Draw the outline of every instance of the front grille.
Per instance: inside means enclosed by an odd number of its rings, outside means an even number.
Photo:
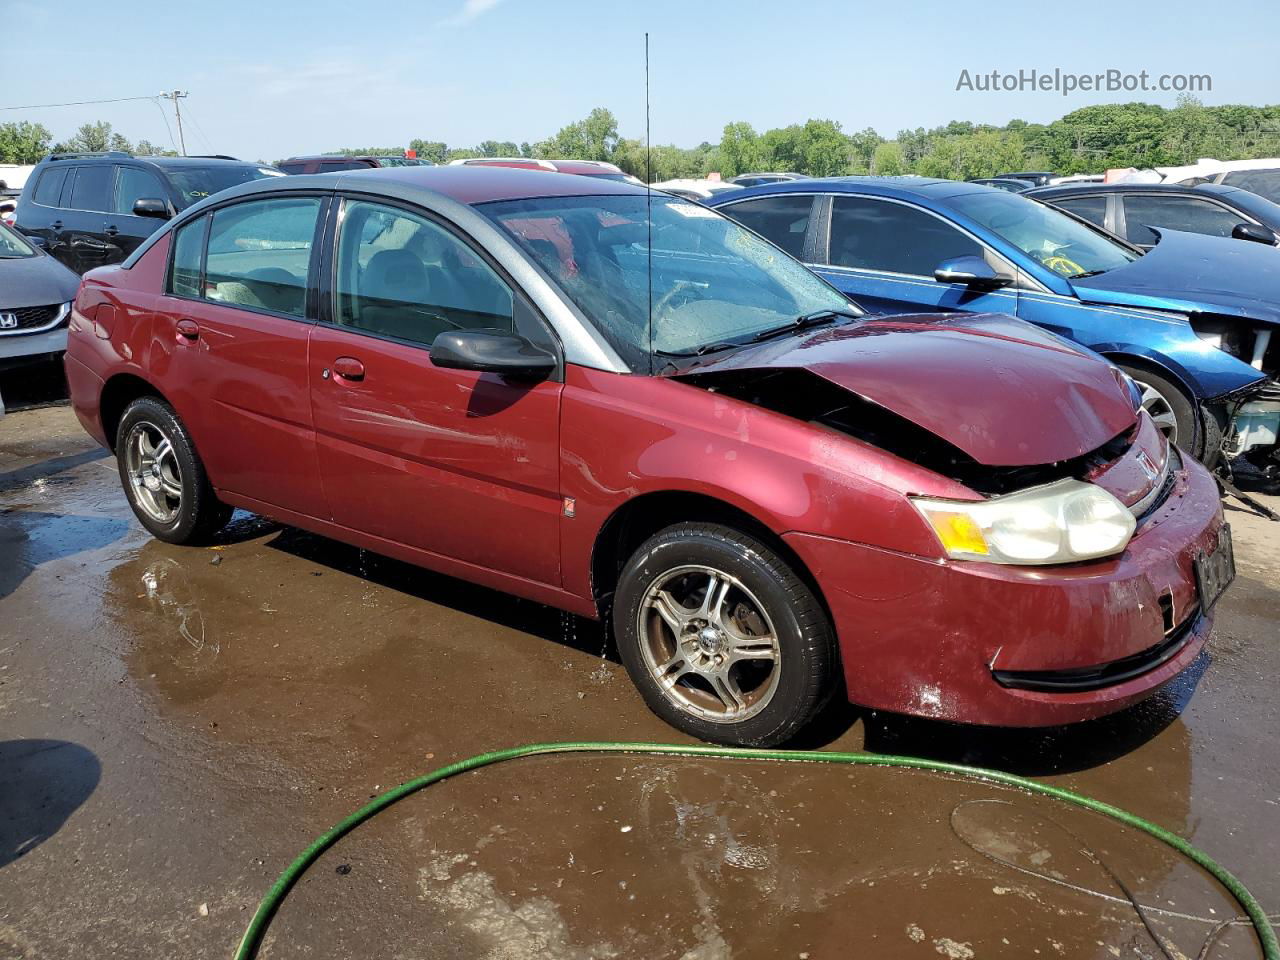
[[[1199,606],[1179,625],[1169,632],[1159,644],[1131,656],[1096,666],[1044,671],[993,671],[993,677],[1001,685],[1007,688],[1044,692],[1070,693],[1091,691],[1119,684],[1140,676],[1173,659],[1185,646],[1201,619]]]
[[[56,319],[61,309],[61,304],[54,305],[15,308],[11,309],[0,308],[0,333],[25,331],[48,326]],[[16,326],[11,326],[6,321],[9,316],[16,317],[17,322]]]

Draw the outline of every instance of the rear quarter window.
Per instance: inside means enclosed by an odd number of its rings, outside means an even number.
[[[60,198],[67,175],[67,168],[47,168],[42,173],[33,195],[33,202],[43,206],[56,207],[60,206]]]

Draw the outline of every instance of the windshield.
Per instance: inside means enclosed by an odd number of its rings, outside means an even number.
[[[561,197],[488,203],[479,207],[523,247],[594,324],[633,370],[648,370],[650,342],[656,354],[689,354],[701,347],[744,342],[761,333],[795,322],[799,317],[824,311],[859,312],[846,298],[785,253],[720,214],[699,205],[659,193],[652,197],[652,336],[649,327],[649,264],[645,194]]]
[[[0,259],[9,259],[35,257],[36,252],[32,246],[18,234],[6,225],[0,223]]]
[[[1066,215],[1041,203],[1007,192],[983,191],[951,198],[948,202],[953,209],[992,231],[1052,271],[1069,279],[1105,272],[1125,265],[1137,259],[1137,253]]]
[[[1237,187],[1253,193],[1273,202],[1280,203],[1280,169],[1265,169],[1267,170],[1235,171],[1227,174],[1222,180],[1223,184]]]
[[[267,167],[259,167],[247,164],[241,165],[228,164],[208,167],[182,168],[169,168],[166,172],[182,198],[178,208],[183,209],[220,191],[242,183],[273,176],[283,176],[283,172]]]

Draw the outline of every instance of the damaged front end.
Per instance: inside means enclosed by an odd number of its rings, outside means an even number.
[[[983,496],[979,501],[952,501],[913,497],[911,501],[950,558],[1030,566],[1071,563],[1108,556],[1122,551],[1136,529],[1168,500],[1182,465],[1177,453],[1146,415],[1084,454],[1046,463],[1004,466],[983,463],[953,443],[897,413],[803,368],[720,371],[704,370],[678,376],[684,382],[850,437],[945,477]]]
[[[1223,426],[1222,453],[1227,462],[1242,457],[1271,480],[1280,480],[1280,448],[1276,445],[1280,436],[1280,338],[1274,325],[1258,323],[1239,317],[1203,315],[1189,316],[1189,322],[1199,338],[1258,371],[1263,378],[1225,395],[1207,400],[1206,405]]]

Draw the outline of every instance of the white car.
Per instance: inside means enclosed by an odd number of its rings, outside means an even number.
[[[1240,188],[1260,195],[1274,202],[1280,202],[1280,158],[1263,158],[1251,160],[1221,161],[1210,158],[1202,158],[1195,164],[1178,167],[1159,167],[1154,170],[1163,177],[1163,182],[1193,186],[1203,183],[1223,184]]]
[[[708,179],[678,178],[651,184],[652,188],[687,199],[697,201],[704,201],[720,193],[744,189],[743,185]]]

